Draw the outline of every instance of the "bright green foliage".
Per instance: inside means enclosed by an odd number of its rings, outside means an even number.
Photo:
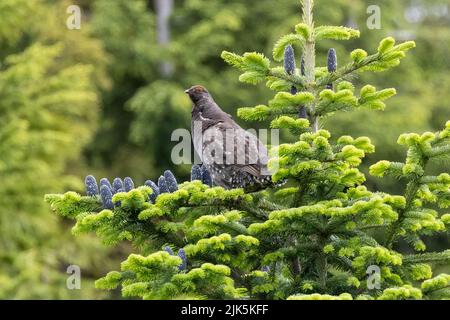
[[[427,280],[423,282],[421,288],[423,292],[433,299],[448,299],[450,292],[450,275],[446,274],[441,274],[431,279]]]
[[[288,300],[352,300],[352,296],[346,293],[345,293],[338,296],[328,295],[315,294],[305,295],[294,295],[289,297]]]
[[[387,244],[391,243],[396,237],[403,237],[414,246],[417,251],[425,251],[425,246],[420,237],[438,231],[445,231],[447,219],[444,215],[442,220],[438,218],[438,212],[433,208],[433,204],[446,210],[450,205],[450,177],[447,172],[436,176],[427,175],[426,167],[429,162],[438,158],[448,157],[450,153],[449,143],[450,139],[449,131],[450,121],[448,121],[444,130],[437,133],[427,132],[421,135],[415,134],[404,134],[399,137],[398,143],[408,148],[406,159],[404,163],[392,163],[385,160],[371,166],[370,171],[372,175],[381,177],[388,175],[405,180],[407,184],[405,192],[406,205],[399,212],[399,216],[395,224],[390,227]]]
[[[275,63],[259,53],[236,54],[224,51],[221,58],[242,72],[240,82],[257,84],[265,80],[268,87],[277,92],[267,105],[241,109],[237,114],[246,120],[272,119],[271,127],[289,129],[297,137],[297,141],[272,148],[270,166],[275,172],[273,179],[282,183],[274,190],[248,194],[239,189],[225,190],[219,187],[210,188],[197,181],[182,183],[175,192],[158,196],[154,204],[147,201],[151,189],[142,187],[114,195],[115,210],[102,210],[100,199],[80,196],[71,192],[61,195],[48,195],[46,199],[58,214],[76,219],[74,233],[94,231],[107,243],[114,244],[122,240],[131,241],[142,250],[142,255],[132,255],[122,263],[121,270],[111,272],[96,283],[98,288],[111,289],[121,286],[123,295],[154,299],[206,298],[311,299],[343,300],[356,299],[423,299],[450,298],[448,274],[433,277],[434,265],[450,263],[449,251],[404,254],[397,249],[398,240],[405,239],[416,252],[426,250],[422,237],[449,230],[449,216],[438,213],[433,206],[448,208],[450,180],[447,173],[428,175],[428,163],[436,159],[444,159],[450,155],[449,121],[442,131],[435,133],[401,135],[398,143],[408,148],[405,163],[383,161],[371,166],[371,174],[378,177],[393,175],[406,183],[404,195],[393,195],[379,191],[371,191],[364,185],[365,175],[358,169],[364,157],[376,150],[368,137],[332,136],[329,131],[317,128],[322,119],[340,111],[362,108],[381,110],[385,107],[384,101],[395,94],[395,89],[378,90],[370,85],[363,86],[355,97],[355,86],[348,81],[356,73],[362,71],[383,71],[397,66],[408,50],[414,47],[413,41],[396,44],[392,37],[382,40],[376,53],[369,55],[359,48],[351,53],[352,62],[329,74],[326,68],[315,66],[315,42],[325,39],[345,40],[359,36],[357,30],[341,27],[313,27],[311,12],[305,11],[303,22],[294,27],[296,32],[283,37],[276,44],[273,52]],[[282,61],[285,46],[298,43],[305,57],[305,76],[299,70],[289,75],[276,61]],[[182,267],[182,259],[167,252],[166,247],[183,250],[187,257],[187,268]],[[369,269],[378,268],[378,285],[372,286]],[[297,119],[303,105],[307,108],[307,119]],[[291,94],[291,87],[296,87],[296,94]]]
[[[262,106],[262,105],[252,108],[243,108],[239,109],[238,114],[240,117],[246,120],[265,120],[266,118],[279,116],[287,114],[298,114],[298,105],[308,103],[314,100],[314,96],[312,94],[305,92],[301,92],[294,95],[284,92],[280,92],[269,102],[268,106]],[[289,126],[291,128],[295,126],[292,122]]]
[[[230,276],[230,268],[224,265],[214,265],[210,263],[205,263],[198,267],[192,269],[186,273],[179,273],[178,269],[181,259],[176,256],[170,256],[169,253],[160,251],[145,257],[137,255],[130,255],[127,260],[122,263],[121,272],[111,272],[105,277],[96,282],[97,287],[105,289],[113,289],[122,283],[122,293],[125,297],[130,296],[132,297],[139,296],[145,299],[198,299],[203,297],[198,293],[208,292],[208,297],[216,299],[223,299],[238,298],[242,297],[245,292],[245,288],[237,289],[234,286],[234,282]]]
[[[397,66],[407,51],[415,46],[414,42],[407,42],[394,46],[393,38],[387,38],[381,41],[378,53],[366,57],[359,51],[352,54],[353,62],[346,65],[331,73],[323,73],[320,69],[315,72],[315,81],[307,86],[312,87],[314,95],[308,92],[297,94],[299,99],[293,97],[289,98],[286,93],[278,93],[268,106],[271,107],[276,106],[276,109],[285,111],[281,113],[295,113],[296,109],[292,107],[312,102],[317,108],[309,110],[310,117],[314,119],[328,113],[340,110],[347,110],[352,108],[365,107],[377,110],[382,110],[386,107],[382,101],[392,97],[396,93],[395,89],[386,89],[378,91],[372,86],[368,85],[362,88],[358,98],[353,95],[355,87],[349,86],[347,82],[341,83],[335,91],[327,89],[321,90],[323,86],[329,83],[337,82],[353,72],[362,71],[382,71]],[[245,72],[239,77],[242,82],[256,84],[266,79],[268,88],[275,89],[274,82],[279,86],[280,80],[286,86],[295,86],[300,91],[306,88],[305,78],[299,75],[299,70],[293,75],[288,75],[279,68],[269,68],[269,61],[261,55],[251,53],[253,64],[244,63],[249,55],[240,56],[224,51],[221,57],[228,63]],[[262,119],[268,116],[281,114],[267,109]],[[249,120],[255,120],[245,110],[244,119]],[[277,45],[274,50],[278,53]],[[274,58],[279,56],[275,53]]]
[[[97,197],[83,197],[73,192],[69,192],[63,195],[47,195],[46,199],[55,211],[64,216],[74,218],[77,222],[73,229],[74,234],[93,231],[107,244],[114,244],[122,240],[128,240],[148,251],[163,244],[169,239],[172,244],[180,247],[184,242],[184,236],[192,240],[193,244],[184,247],[189,260],[197,256],[212,255],[212,259],[237,266],[244,264],[248,256],[256,254],[255,248],[260,244],[257,239],[247,235],[246,227],[240,223],[242,218],[239,211],[229,211],[219,215],[206,215],[216,212],[215,208],[238,206],[244,208],[251,205],[253,197],[244,194],[242,190],[233,190],[227,191],[220,188],[210,188],[198,181],[181,184],[177,191],[159,196],[154,205],[147,201],[151,188],[141,186],[126,193],[118,193],[113,198],[114,203],[121,202],[113,211],[101,209],[101,200]],[[245,288],[235,288],[233,280],[230,276],[230,267],[219,264],[204,263],[186,273],[179,272],[180,257],[171,257],[167,252],[157,252],[146,257],[131,255],[122,265],[122,273],[113,272],[97,282],[99,288],[113,288],[122,283],[124,296],[140,296],[151,299],[186,298],[197,298],[208,292],[207,298],[238,298],[245,292]],[[229,232],[214,236],[221,229]],[[197,206],[205,209],[187,210]],[[150,285],[160,283],[161,287]],[[177,236],[183,234],[181,238]]]

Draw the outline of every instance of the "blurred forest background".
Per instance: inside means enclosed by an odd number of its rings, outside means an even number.
[[[53,215],[43,201],[43,195],[73,189],[82,192],[84,175],[91,174],[100,177],[130,176],[140,184],[148,178],[156,179],[164,169],[172,168],[181,181],[188,176],[188,167],[173,165],[170,160],[171,148],[177,143],[170,141],[171,132],[177,128],[190,128],[190,103],[183,91],[194,84],[203,84],[209,89],[220,105],[234,116],[238,107],[251,106],[266,102],[271,93],[262,85],[257,88],[239,83],[237,71],[227,66],[219,57],[223,49],[237,52],[258,51],[270,56],[273,43],[301,19],[298,0],[58,0],[0,0],[0,298],[77,299],[119,298],[117,293],[104,293],[93,288],[93,281],[117,266],[131,252],[127,244],[115,250],[103,247],[94,236],[75,238],[70,234],[69,224]],[[324,66],[328,47],[336,48],[340,64],[350,61],[349,52],[358,46],[372,53],[384,36],[394,36],[398,41],[415,40],[418,45],[398,68],[384,74],[364,74],[356,83],[369,82],[384,87],[396,87],[398,95],[390,101],[386,110],[377,114],[360,112],[334,117],[321,125],[337,135],[369,136],[377,147],[377,152],[366,159],[366,167],[379,159],[396,160],[405,152],[395,144],[399,133],[441,129],[450,116],[450,5],[447,0],[317,0],[315,11],[316,24],[344,25],[360,28],[362,38],[348,42],[322,42],[318,50],[317,62]],[[71,264],[80,265],[83,280],[81,290],[68,290],[66,267]],[[81,6],[81,30],[69,30],[66,26],[68,5]],[[378,5],[381,9],[381,29],[370,30],[366,25],[368,5]],[[396,181],[381,185],[380,181],[368,176],[369,188],[400,193],[403,185]],[[429,250],[449,247],[449,238],[429,240]],[[254,127],[253,123],[240,123],[246,128]],[[281,139],[292,139],[286,132]],[[438,163],[441,171],[446,164]]]

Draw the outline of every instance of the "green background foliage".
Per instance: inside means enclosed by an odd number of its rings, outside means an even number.
[[[0,298],[102,298],[107,294],[93,288],[93,281],[113,269],[128,256],[130,249],[127,245],[107,250],[93,236],[71,237],[67,221],[51,214],[42,199],[43,194],[74,190],[83,192],[82,177],[91,173],[101,177],[130,176],[141,184],[145,179],[157,177],[165,169],[172,168],[181,182],[188,178],[187,166],[174,166],[169,159],[174,142],[169,143],[171,132],[177,128],[189,128],[190,103],[182,91],[193,84],[203,84],[210,90],[219,104],[236,118],[237,108],[267,103],[272,94],[262,85],[254,87],[237,81],[239,73],[225,64],[220,57],[222,50],[237,52],[257,51],[271,57],[273,43],[299,21],[300,9],[297,0],[260,0],[256,7],[252,1],[227,0],[208,1],[196,0],[175,0],[170,22],[172,41],[164,47],[157,45],[156,14],[153,1],[135,0],[56,1],[44,0],[2,0],[0,4],[0,182]],[[411,1],[316,0],[315,20],[318,25],[356,25],[361,32],[361,38],[343,42],[328,40],[319,42],[316,61],[324,66],[328,49],[332,46],[337,50],[339,66],[351,61],[347,53],[358,47],[375,52],[380,39],[390,35],[401,41],[413,39],[417,47],[394,72],[372,74],[367,72],[351,81],[356,85],[370,83],[380,88],[396,87],[397,95],[389,100],[384,112],[360,111],[336,115],[320,123],[334,135],[369,136],[377,150],[364,159],[362,171],[367,174],[369,166],[380,160],[403,161],[405,149],[395,144],[400,133],[441,130],[449,118],[450,84],[449,31],[450,15],[438,15],[439,6],[449,6],[445,1],[433,0]],[[401,194],[405,185],[394,179],[378,179],[366,174],[368,187]],[[83,278],[82,290],[66,290],[66,267],[71,264],[81,265]],[[66,29],[67,5],[78,3],[82,10],[82,30]],[[368,4],[381,7],[382,29],[370,31],[366,25]],[[449,248],[449,237],[445,235],[424,240],[430,250]],[[448,162],[431,163],[431,172],[448,172]],[[174,72],[163,76],[159,67],[164,61],[172,64]],[[267,127],[268,123],[240,122],[245,127]],[[297,137],[286,130],[281,138],[285,141],[295,141]],[[415,7],[421,15],[412,23],[411,13]]]

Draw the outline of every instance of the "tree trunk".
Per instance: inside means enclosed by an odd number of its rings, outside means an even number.
[[[168,44],[171,40],[170,33],[170,29],[169,18],[172,13],[173,9],[173,0],[154,0],[157,17],[157,39],[159,45],[164,46]],[[161,73],[164,77],[169,77],[173,72],[173,66],[170,62],[165,61],[161,65],[160,69]]]

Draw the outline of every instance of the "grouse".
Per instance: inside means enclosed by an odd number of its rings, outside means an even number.
[[[185,91],[193,102],[192,114],[191,131],[194,148],[206,168],[211,174],[214,184],[228,189],[243,188],[249,192],[257,191],[265,188],[272,184],[271,176],[267,168],[268,155],[267,150],[259,139],[254,135],[244,130],[234,121],[230,115],[221,110],[208,91],[203,86],[197,85]]]

